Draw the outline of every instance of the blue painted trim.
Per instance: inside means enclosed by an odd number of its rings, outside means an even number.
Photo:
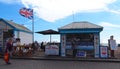
[[[100,57],[100,33],[98,34],[99,36],[99,59]]]
[[[75,49],[82,50],[89,51],[94,50],[94,46],[77,46],[77,48]],[[70,46],[66,46],[66,49],[71,49],[72,51],[72,47]]]
[[[59,30],[60,33],[92,33],[101,32],[103,30],[101,29],[72,29],[70,30]]]

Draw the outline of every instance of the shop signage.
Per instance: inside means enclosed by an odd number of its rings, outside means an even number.
[[[108,58],[108,47],[105,46],[101,46],[100,49],[100,54],[101,58]]]
[[[95,58],[99,58],[99,38],[98,34],[94,34],[94,44],[95,52],[94,50],[95,54],[94,52]]]
[[[59,55],[59,47],[56,45],[48,45],[50,46],[45,46],[45,55]]]
[[[86,57],[86,52],[84,51],[78,51],[76,55],[78,57]]]
[[[61,40],[61,56],[67,56],[65,55],[66,51],[65,53],[66,40],[66,35],[62,35]]]

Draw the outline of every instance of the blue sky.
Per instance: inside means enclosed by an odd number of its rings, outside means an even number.
[[[0,7],[1,9],[0,14],[0,18],[3,18],[9,20],[13,20],[15,23],[22,24],[31,30],[32,30],[32,22],[28,19],[24,17],[22,17],[19,13],[19,9],[21,9],[23,7],[32,8],[34,11],[34,21],[35,19],[34,26],[34,30],[35,32],[44,30],[51,29],[58,30],[58,28],[59,28],[74,21],[76,22],[81,21],[88,21],[90,22],[104,27],[103,31],[101,32],[100,37],[101,43],[107,43],[108,40],[111,35],[113,35],[117,42],[118,43],[120,43],[120,30],[119,32],[120,26],[120,0],[0,0]],[[43,35],[35,33],[35,40],[39,42],[44,41],[49,41],[49,35]],[[59,35],[52,35],[52,41],[59,41]],[[74,15],[74,20],[73,18]]]

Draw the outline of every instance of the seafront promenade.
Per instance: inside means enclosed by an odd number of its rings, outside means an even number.
[[[62,61],[78,61],[91,62],[119,62],[120,64],[120,58],[85,58],[81,57],[83,58],[79,57],[68,57],[54,56],[47,56],[43,54],[45,53],[39,53],[39,56],[38,54],[30,56],[12,56],[11,59],[15,59],[20,60],[18,59],[22,60],[20,59],[29,60],[50,60],[55,61],[53,60]],[[1,54],[0,59],[3,59],[3,57]],[[41,54],[41,55],[40,56],[40,54]]]
[[[69,56],[64,57],[58,56],[51,56],[53,55],[49,56],[45,55],[45,51],[39,48],[36,48],[38,49],[34,51],[34,52],[30,50],[31,51],[26,51],[16,54],[17,55],[13,54],[14,55],[10,58],[15,59],[20,59],[33,60],[57,60],[64,61],[62,60],[67,61],[85,61],[98,62],[120,62],[120,47],[117,48],[119,49],[115,51],[115,57],[113,58],[108,57],[110,58],[97,58],[91,57],[93,58],[89,57],[81,57],[83,58],[79,57],[75,57]],[[1,60],[3,57],[3,55],[0,55]]]

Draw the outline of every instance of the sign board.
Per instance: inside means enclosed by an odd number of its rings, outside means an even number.
[[[78,57],[86,57],[86,52],[84,51],[78,51],[76,55]]]
[[[116,41],[114,40],[109,40],[110,42],[110,46],[111,50],[117,50],[117,48]]]
[[[100,49],[100,54],[101,58],[108,58],[108,47],[106,46],[101,46]]]
[[[64,56],[62,57],[66,56],[66,50],[65,52],[66,42],[66,35],[62,35],[61,38],[61,56]]]
[[[99,35],[98,34],[94,34],[94,47],[95,51],[94,49],[94,54],[95,58],[99,58]]]
[[[56,45],[48,45],[50,46],[45,46],[45,55],[59,55],[59,47]]]

